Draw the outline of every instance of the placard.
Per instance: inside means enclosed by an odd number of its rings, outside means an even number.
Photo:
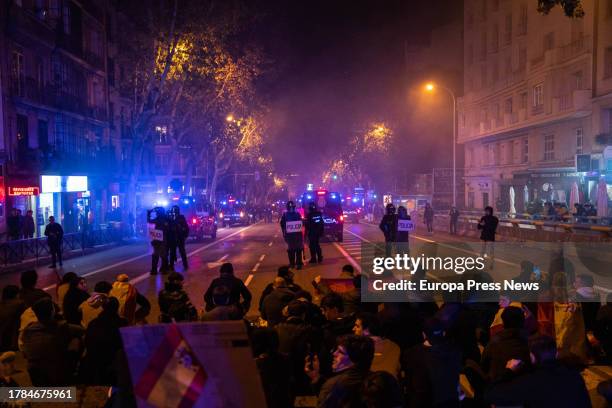
[[[163,241],[164,237],[163,232],[163,230],[156,229],[154,224],[149,223],[148,226],[148,232],[149,238],[150,240]]]
[[[414,231],[415,227],[413,222],[411,220],[399,219],[398,220],[398,231],[401,232],[410,232]]]
[[[287,234],[292,233],[296,233],[301,232],[302,228],[302,221],[297,220],[299,221],[286,221],[285,227],[285,231]]]

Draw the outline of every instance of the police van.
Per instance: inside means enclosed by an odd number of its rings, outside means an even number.
[[[329,238],[334,239],[339,242],[343,242],[343,234],[344,216],[342,208],[342,204],[343,198],[341,194],[322,189],[312,191],[308,191],[303,194],[300,199],[300,206],[304,216],[308,215],[309,202],[314,202],[322,213],[324,222],[324,235]]]

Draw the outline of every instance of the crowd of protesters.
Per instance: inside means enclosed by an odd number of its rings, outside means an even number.
[[[612,297],[603,307],[597,300],[592,278],[584,275],[573,278],[574,291],[548,302],[522,302],[508,293],[501,293],[499,303],[439,302],[426,298],[417,303],[378,303],[361,302],[362,277],[349,265],[344,266],[335,280],[343,283],[335,287],[317,275],[308,289],[295,284],[293,269],[283,266],[261,294],[256,307],[260,317],[254,321],[253,296],[243,282],[235,276],[232,264],[226,262],[203,296],[205,308],[198,310],[183,287],[184,276],[176,272],[168,274],[163,288],[158,294],[159,322],[244,320],[247,316],[252,320],[247,323],[255,360],[269,407],[292,407],[298,396],[312,396],[320,407],[476,407],[484,406],[588,407],[591,403],[580,371],[589,363],[609,364],[612,356]],[[114,282],[98,281],[90,291],[84,278],[70,272],[64,274],[56,289],[55,297],[37,287],[37,273],[31,269],[22,274],[20,287],[11,284],[3,288],[0,306],[0,385],[18,385],[11,376],[16,351],[21,351],[27,362],[27,370],[33,386],[58,386],[70,384],[120,385],[126,382],[127,367],[119,331],[121,327],[146,323],[152,307],[123,273]],[[533,279],[533,264],[524,261],[519,279]],[[567,283],[556,277],[548,279],[550,292]],[[599,388],[606,397],[610,392],[610,383],[602,383]]]

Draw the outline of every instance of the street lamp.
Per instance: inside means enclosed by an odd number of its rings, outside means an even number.
[[[424,87],[426,92],[434,92],[438,88],[442,89],[447,92],[450,96],[452,100],[453,112],[453,141],[452,145],[453,149],[452,151],[453,159],[452,174],[453,182],[452,180],[453,196],[453,206],[456,206],[456,164],[456,153],[457,131],[457,122],[456,118],[457,114],[456,107],[456,97],[454,93],[451,89],[444,86],[430,82],[426,83]]]
[[[234,116],[230,114],[226,117],[226,121],[229,122],[233,122],[234,120]]]

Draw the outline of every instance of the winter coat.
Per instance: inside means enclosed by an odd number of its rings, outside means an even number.
[[[483,369],[489,376],[490,380],[498,380],[504,373],[507,361],[513,359],[521,359],[525,364],[529,365],[530,357],[527,337],[523,330],[516,329],[504,329],[492,338],[490,342],[483,351],[481,365]]]
[[[295,297],[295,292],[286,287],[280,287],[273,290],[264,300],[261,315],[263,319],[267,321],[270,326],[274,326],[284,320],[282,312],[285,306],[287,306]]]
[[[229,293],[229,301],[228,305],[235,305],[240,307],[243,315],[247,313],[250,308],[252,297],[250,292],[242,280],[234,276],[235,275],[222,275],[212,281],[204,296],[204,300],[206,305],[206,311],[212,310],[215,306],[213,299],[213,293],[216,287],[225,286]]]
[[[82,318],[80,310],[80,307],[82,303],[89,299],[89,294],[85,291],[76,288],[69,289],[64,298],[63,307],[63,314],[66,321],[71,324],[80,325]]]
[[[323,383],[319,393],[317,407],[321,408],[352,407],[359,407],[363,405],[362,393],[361,391],[364,381],[370,373],[369,371],[351,367],[335,375]]]
[[[52,246],[53,245],[57,245],[61,244],[63,237],[64,233],[63,229],[60,224],[56,223],[48,224],[45,228],[45,236],[47,236],[47,241],[48,245]]]
[[[102,311],[103,304],[107,301],[108,297],[106,294],[102,293],[93,292],[90,297],[79,306],[79,311],[81,315],[81,325],[85,328],[87,328],[90,322],[99,316]]]
[[[0,301],[0,354],[5,351],[13,351],[17,350],[17,344],[20,322],[20,317],[25,309],[25,305],[23,301],[19,299],[12,299]]]
[[[160,316],[160,322],[168,323],[173,320],[177,321],[193,321],[197,319],[197,311],[190,301],[188,296],[181,286],[167,282],[164,289],[158,294],[158,301],[161,315]]]
[[[548,407],[563,408],[591,408],[591,402],[583,379],[579,372],[572,370],[561,365],[557,362],[551,362],[536,367],[532,372],[516,377],[506,371],[504,381],[500,381],[492,385],[485,394],[486,401],[497,406],[528,406],[532,408]]]
[[[489,241],[494,242],[495,238],[496,230],[499,222],[498,218],[492,215],[486,215],[481,217],[480,221],[478,225],[478,229],[481,230],[481,234],[480,239],[484,241]],[[481,225],[482,222],[485,225]]]
[[[383,232],[386,242],[395,242],[397,233],[397,214],[385,214],[381,220],[379,225],[379,229]]]
[[[306,234],[309,239],[314,238],[320,237],[324,235],[324,222],[323,217],[321,212],[317,210],[309,212],[307,216],[306,223],[305,228],[306,226]]]

